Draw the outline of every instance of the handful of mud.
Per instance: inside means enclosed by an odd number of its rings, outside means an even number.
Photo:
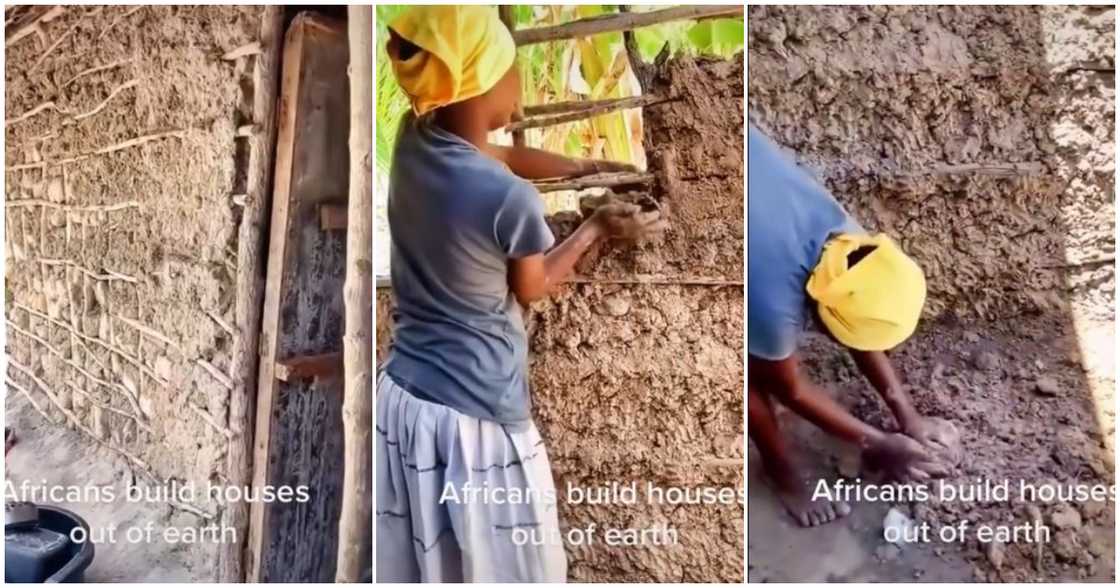
[[[949,472],[955,472],[963,460],[964,455],[960,432],[952,421],[941,418],[928,418],[926,423],[933,430],[927,441],[923,444],[937,470]]]

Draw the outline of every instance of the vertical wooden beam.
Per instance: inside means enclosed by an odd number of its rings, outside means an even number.
[[[349,135],[348,50],[345,25],[311,11],[296,15],[285,35],[279,109],[272,212],[260,340],[259,378],[253,448],[253,489],[259,493],[267,487],[306,487],[310,497],[302,501],[252,502],[250,512],[248,581],[324,582],[333,580],[336,574],[338,529],[343,471],[342,381],[333,378],[284,382],[277,380],[276,363],[280,359],[339,351],[342,346],[344,314],[345,234],[321,231],[316,213],[319,207],[348,192],[349,162],[344,138]]]
[[[499,5],[499,14],[500,18],[512,34],[516,29],[516,24],[513,5]],[[517,129],[512,132],[513,146],[525,146],[525,130]],[[524,116],[522,111],[523,95],[519,102],[515,119],[519,120]],[[517,67],[516,59],[514,67]]]
[[[232,432],[227,449],[227,478],[230,485],[242,488],[250,487],[252,476],[253,421],[257,386],[259,331],[263,298],[266,237],[264,229],[270,207],[276,128],[276,109],[283,28],[283,8],[278,6],[267,6],[262,9],[260,36],[261,52],[255,56],[253,76],[253,124],[258,126],[258,132],[251,136],[247,178],[247,196],[239,228],[238,245],[234,343],[232,365],[234,388],[231,393],[228,429]],[[249,505],[244,500],[227,504],[224,513],[224,526],[235,530],[236,541],[221,544],[216,580],[222,583],[237,583],[245,580],[245,548],[249,525]]]
[[[336,582],[359,583],[363,572],[371,566],[372,544],[372,434],[372,224],[372,167],[371,156],[372,134],[372,7],[368,5],[349,6],[350,86],[350,174],[348,211],[346,276],[344,285],[345,331],[343,343],[344,379],[344,399],[343,412],[345,455],[342,506],[340,517]]]
[[[287,240],[294,152],[293,135],[296,131],[297,100],[301,73],[304,36],[295,22],[284,36],[283,55],[283,69],[280,82],[277,117],[278,131],[275,154],[275,166],[269,242],[266,261],[267,269],[259,345],[259,376],[254,437],[253,470],[252,486],[259,489],[268,484],[270,464],[269,450],[275,414],[274,358],[278,347],[278,326]],[[260,501],[251,503],[247,555],[247,582],[260,582],[262,574],[262,555],[270,510]]]

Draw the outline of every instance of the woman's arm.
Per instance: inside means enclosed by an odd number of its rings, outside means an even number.
[[[796,354],[782,360],[773,361],[749,356],[748,375],[754,385],[768,392],[792,410],[832,435],[865,449],[876,443],[882,442],[885,436],[883,432],[857,419],[800,371],[797,357]]]
[[[509,286],[520,303],[525,306],[548,295],[556,286],[570,277],[578,260],[593,246],[600,241],[608,238],[637,239],[663,230],[667,224],[660,218],[660,212],[642,212],[639,206],[626,203],[613,203],[599,207],[593,215],[579,226],[574,233],[548,252],[510,260],[508,276]]]
[[[487,148],[488,155],[504,163],[515,175],[527,179],[538,179],[562,177],[573,177],[605,172],[638,171],[633,165],[609,161],[586,159],[575,159],[540,149],[521,146],[506,146],[489,144]]]
[[[877,391],[888,406],[898,423],[901,430],[912,435],[923,423],[920,415],[913,406],[901,383],[886,353],[879,351],[863,351],[850,349],[850,354],[862,373]]]
[[[886,433],[857,419],[800,371],[796,354],[783,360],[773,361],[748,356],[748,377],[753,385],[761,388],[798,414],[834,436],[857,445],[870,466],[884,469],[890,477],[904,480],[913,478],[922,479],[947,474],[943,466],[932,461],[922,445],[906,435]]]

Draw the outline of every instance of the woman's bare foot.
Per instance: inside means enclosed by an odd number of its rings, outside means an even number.
[[[812,483],[800,476],[790,464],[782,464],[764,468],[777,493],[780,502],[799,525],[803,527],[811,527],[825,524],[848,515],[852,508],[844,501],[825,499],[813,500]]]
[[[845,501],[825,499],[813,500],[808,482],[799,483],[799,488],[789,490],[777,489],[779,499],[789,514],[803,527],[810,527],[822,525],[846,516],[851,512],[851,507]]]

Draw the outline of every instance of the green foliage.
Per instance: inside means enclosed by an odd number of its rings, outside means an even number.
[[[388,25],[395,17],[409,7],[406,5],[377,5],[376,10],[376,45],[375,49],[377,61],[376,70],[376,115],[377,119],[376,130],[375,162],[378,175],[387,175],[391,164],[392,152],[399,121],[403,115],[410,110],[409,102],[394,79],[392,67],[385,49],[388,38]]]
[[[627,80],[622,33],[609,33],[566,42],[541,43],[519,48],[518,63],[522,70],[523,95],[527,104],[565,100],[614,98],[632,95],[636,89]],[[636,125],[622,113],[613,113],[586,121],[528,133],[530,144],[561,151],[570,156],[605,157],[633,162],[639,157],[632,146],[640,143],[640,121]],[[669,52],[729,57],[741,51],[744,43],[744,24],[742,18],[667,23],[636,30],[635,37],[642,59],[651,62],[667,45]],[[408,5],[377,5],[376,9],[377,63],[376,116],[376,164],[379,177],[388,174],[399,120],[411,107],[394,80],[391,66],[384,48],[388,38],[387,25]],[[612,5],[515,5],[514,16],[517,28],[549,26],[618,10]],[[661,6],[635,6],[634,10],[644,11],[665,8]]]

